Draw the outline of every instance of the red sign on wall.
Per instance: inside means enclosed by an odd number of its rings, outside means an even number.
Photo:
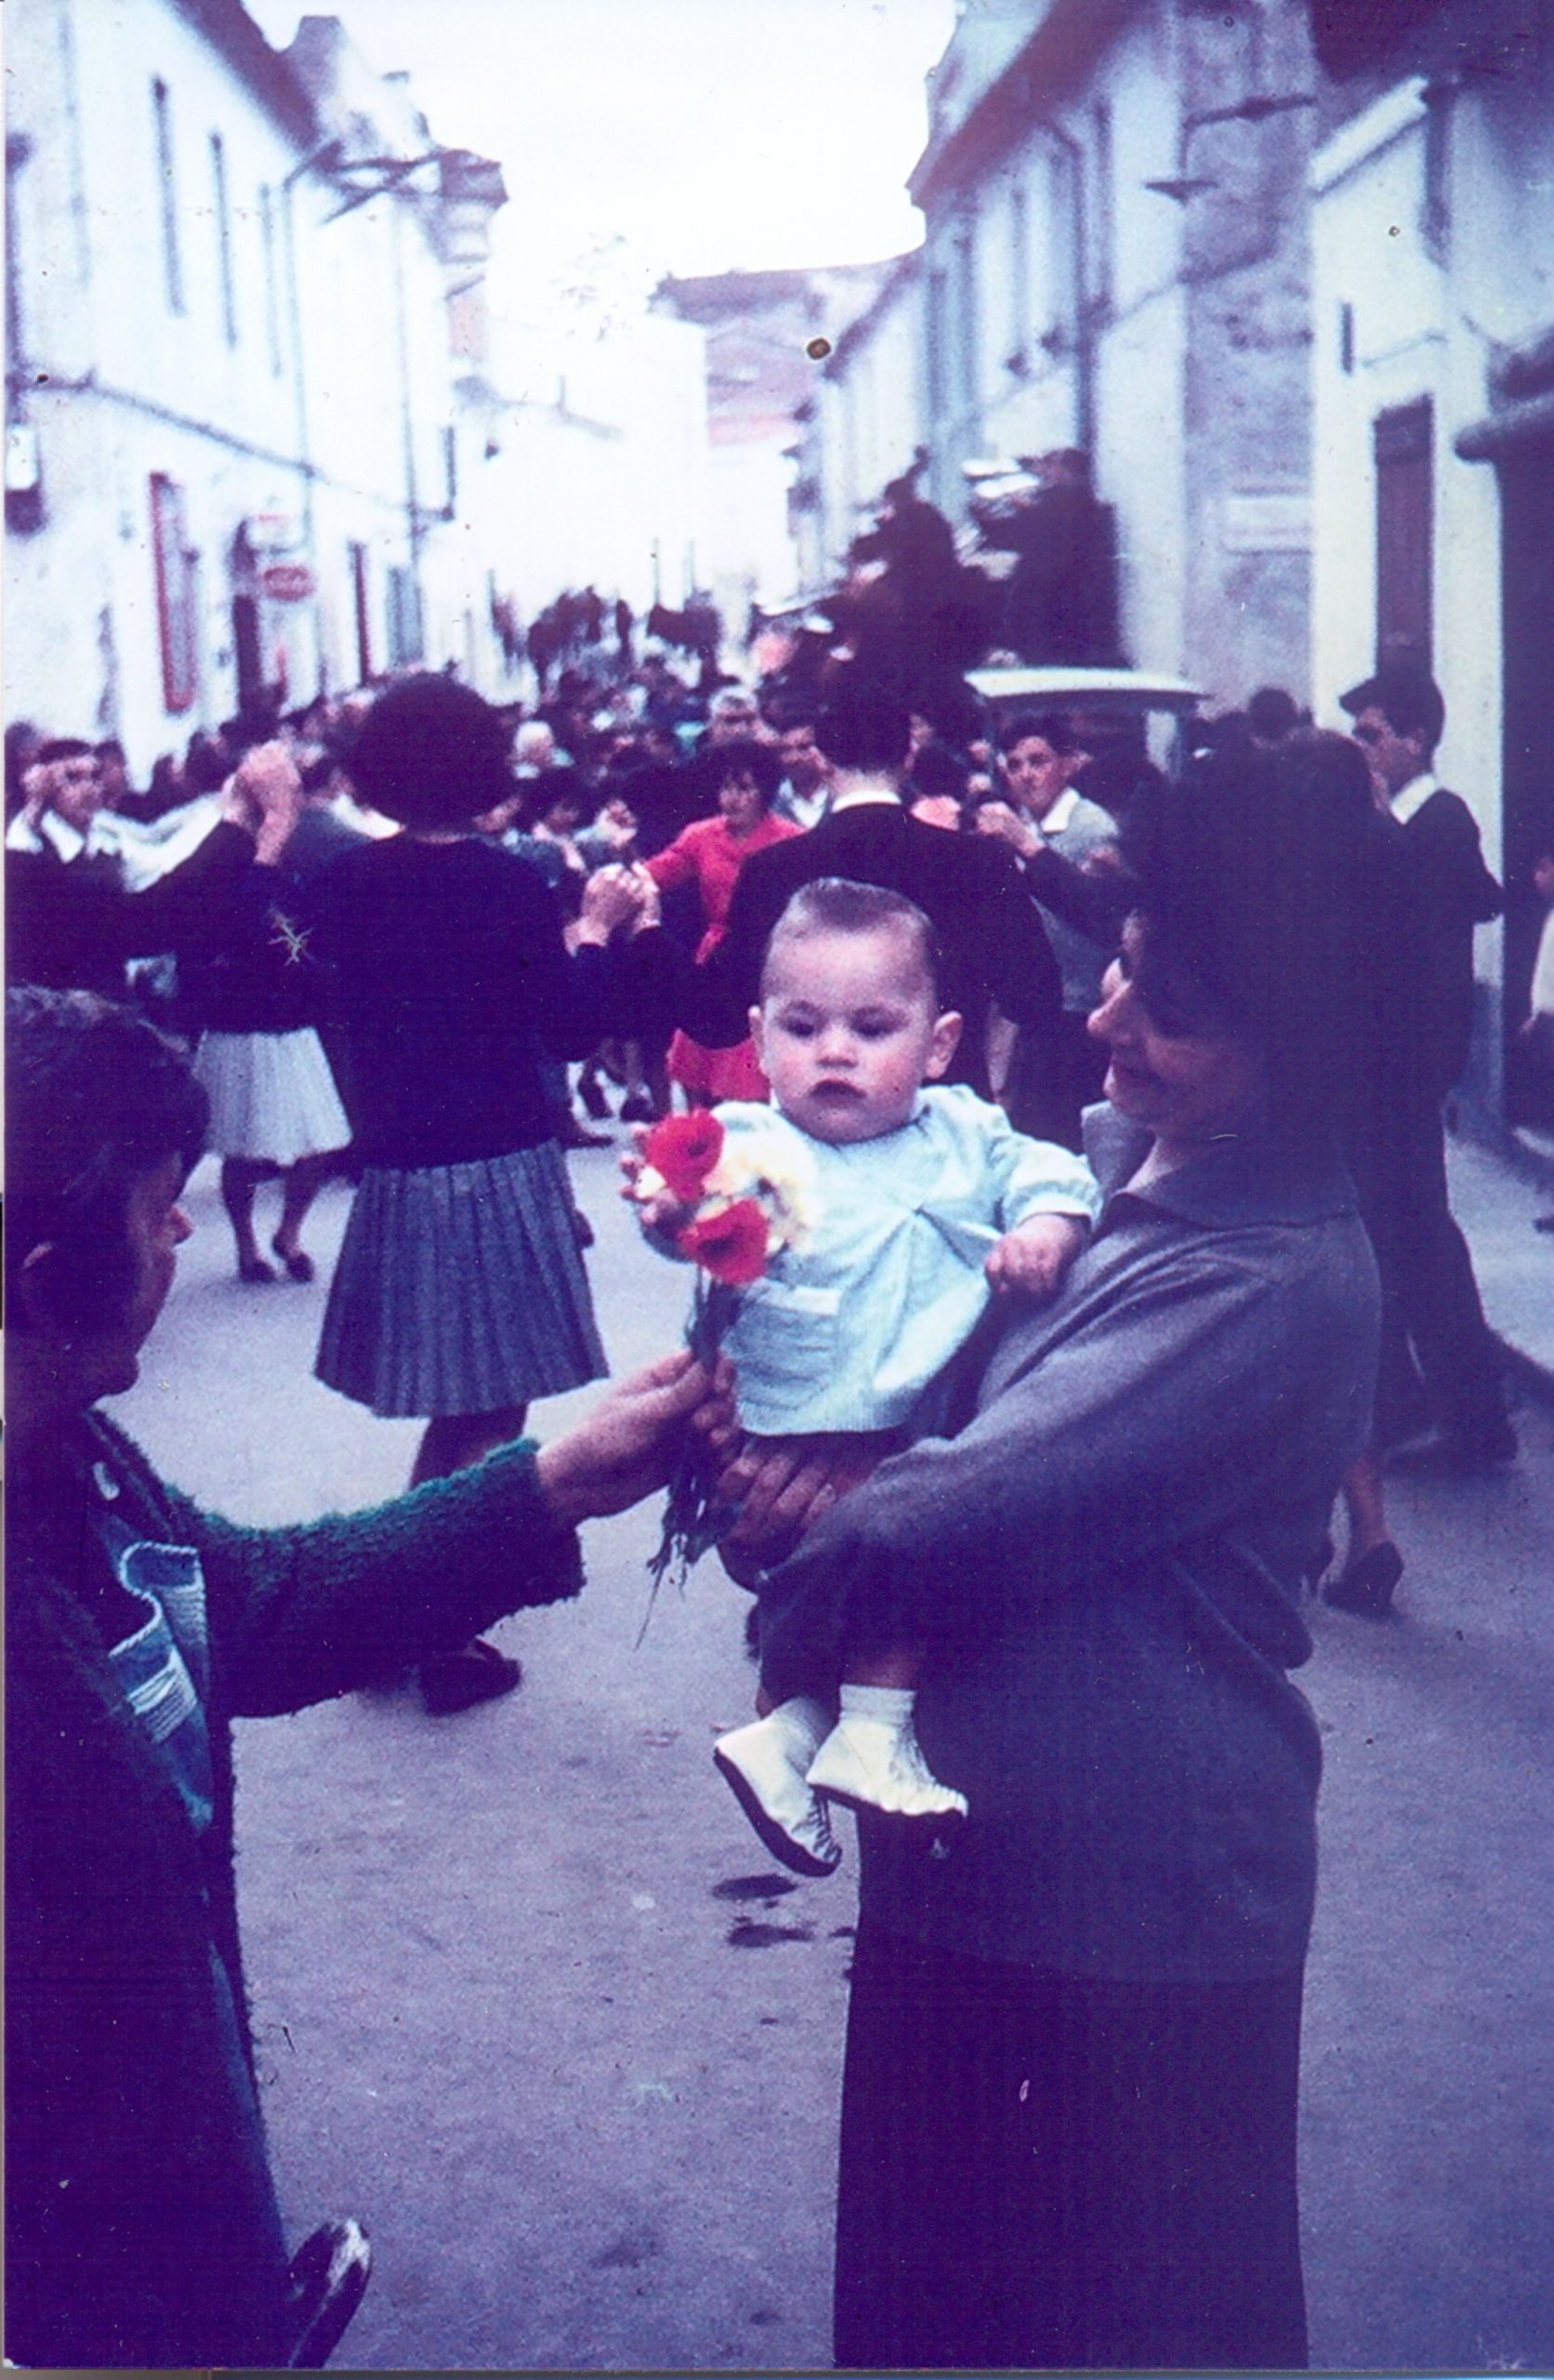
[[[296,562],[283,562],[268,565],[259,573],[259,581],[264,593],[275,602],[288,602],[306,601],[313,595],[316,584],[313,573],[307,564]]]

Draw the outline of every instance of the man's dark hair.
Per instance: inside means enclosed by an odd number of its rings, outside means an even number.
[[[37,763],[50,763],[85,756],[95,757],[95,747],[85,739],[67,736],[48,739],[38,747],[33,758]]]
[[[904,766],[910,744],[910,714],[906,697],[892,688],[871,681],[855,686],[838,686],[814,723],[817,747],[837,769],[899,774]]]
[[[773,927],[767,947],[761,987],[764,996],[766,972],[780,943],[823,932],[859,934],[884,930],[901,932],[912,940],[928,977],[936,1005],[941,998],[942,959],[937,937],[929,919],[918,906],[895,890],[840,878],[821,878],[800,887],[794,892]]]
[[[1274,686],[1264,686],[1257,689],[1248,698],[1245,715],[1248,730],[1254,736],[1269,744],[1279,742],[1296,730],[1300,724],[1300,713],[1293,696],[1284,689]]]
[[[922,747],[914,758],[910,777],[910,791],[913,799],[949,797],[961,803],[966,798],[968,772],[964,757],[944,743],[935,740]]]
[[[232,773],[233,760],[221,739],[201,729],[190,738],[184,767],[183,799],[190,799],[220,789]]]
[[[1430,760],[1442,737],[1445,721],[1445,702],[1432,677],[1421,667],[1401,663],[1387,665],[1340,696],[1340,707],[1352,718],[1370,708],[1379,709],[1396,736],[1421,735],[1424,760]]]
[[[7,994],[7,1155],[6,1283],[14,1325],[25,1312],[14,1294],[27,1253],[46,1241],[56,1250],[49,1293],[60,1320],[88,1327],[113,1319],[135,1287],[136,1272],[125,1226],[129,1197],[137,1181],[175,1156],[187,1172],[202,1154],[209,1105],[181,1047],[129,1010],[84,990],[59,991],[21,985]]]
[[[1006,756],[1025,739],[1039,738],[1046,741],[1055,754],[1066,758],[1081,748],[1066,715],[1048,711],[1043,714],[1026,713],[1019,715],[998,731],[998,749]]]
[[[383,813],[412,828],[444,829],[461,826],[498,805],[511,790],[507,727],[500,713],[473,690],[439,674],[419,674],[391,686],[375,699],[343,762],[364,799]]]

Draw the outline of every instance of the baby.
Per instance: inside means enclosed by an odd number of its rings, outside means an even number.
[[[763,1277],[744,1289],[721,1343],[734,1362],[741,1421],[757,1438],[865,1434],[883,1454],[935,1424],[933,1385],[978,1322],[992,1289],[1049,1299],[1084,1243],[1100,1197],[1087,1168],[1067,1150],[1016,1134],[1001,1112],[964,1087],[930,1088],[954,1056],[962,1020],[940,1008],[934,933],[924,913],[893,891],[827,878],[797,891],[772,932],[751,1028],[775,1107],[731,1102],[716,1110],[731,1145],[742,1133],[795,1137],[807,1151],[817,1216],[804,1245],[781,1251]],[[915,1818],[966,1813],[966,1799],[932,1776],[912,1723],[920,1647],[906,1644],[847,1652],[837,1723],[817,1699],[798,1696],[718,1740],[714,1756],[770,1853],[801,1874],[826,1875],[841,1859],[822,1797]],[[684,1216],[662,1195],[642,1203],[645,1225],[660,1242]]]

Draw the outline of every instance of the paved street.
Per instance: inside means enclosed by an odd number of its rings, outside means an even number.
[[[852,1884],[800,1884],[772,1870],[708,1765],[711,1737],[745,1712],[751,1679],[739,1645],[744,1599],[706,1563],[682,1598],[664,1597],[640,1644],[652,1514],[589,1529],[590,1587],[580,1606],[520,1616],[496,1633],[529,1670],[520,1696],[454,1719],[430,1720],[408,1693],[365,1696],[240,1731],[240,1872],[269,2115],[288,2222],[298,2234],[330,2213],[359,2212],[374,2233],[378,2270],[341,2360],[369,2368],[823,2369],[827,2361],[831,2167]],[[1489,1483],[1396,1488],[1393,1527],[1409,1563],[1394,1624],[1378,1628],[1321,1608],[1307,1684],[1327,1736],[1324,1890],[1310,1979],[1305,2142],[1313,2362],[1335,2369],[1554,2369],[1554,1966],[1549,1938],[1554,1896],[1554,1414],[1522,1411],[1523,1461]],[[176,1481],[235,1517],[270,1523],[373,1501],[402,1484],[417,1425],[374,1421],[309,1377],[323,1289],[240,1289],[207,1165],[191,1200],[199,1226],[139,1388],[115,1408]],[[604,1154],[572,1161],[599,1237],[593,1279],[612,1362],[624,1369],[674,1343],[683,1280],[636,1248]],[[332,1256],[347,1204],[336,1187],[316,1210],[314,1250]],[[568,1411],[562,1399],[535,1416],[544,1434]]]

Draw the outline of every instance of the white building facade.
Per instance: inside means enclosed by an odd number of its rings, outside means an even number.
[[[402,663],[486,660],[493,631],[474,637],[468,590],[439,576],[439,547],[456,541],[459,391],[448,301],[478,282],[485,222],[503,192],[491,163],[436,148],[401,80],[372,75],[329,20],[309,20],[291,53],[273,53],[235,0],[15,0],[7,10],[8,131],[7,705],[56,731],[120,735],[138,773],[192,730],[271,695],[294,703]]]
[[[806,461],[834,559],[844,518],[862,519],[919,443],[930,456],[924,491],[957,522],[967,511],[965,460],[1075,447],[1090,455],[1097,494],[1116,514],[1122,645],[1138,667],[1193,678],[1223,704],[1272,681],[1307,700],[1310,594],[1309,250],[1304,180],[1314,100],[1309,25],[1297,0],[968,0],[950,46],[929,78],[930,139],[909,185],[926,218],[926,245],[879,306],[836,345]],[[902,329],[915,320],[921,343],[911,366],[901,360]]]
[[[887,483],[907,471],[924,437],[922,358],[924,350],[923,284],[920,255],[915,251],[896,260],[870,308],[840,332],[803,415],[794,511],[801,585],[810,593],[837,583],[852,539],[873,516],[873,504]]]
[[[935,498],[955,516],[964,509],[963,459],[1074,447],[1090,455],[1097,493],[1116,513],[1123,648],[1138,666],[1191,676],[1222,702],[1241,702],[1259,683],[1275,681],[1306,697],[1309,597],[1308,251],[1303,187],[1312,92],[1308,24],[1297,0],[1237,0],[1211,10],[1196,0],[1033,0],[1022,10],[973,0],[930,84],[931,138],[911,186],[927,217],[924,378]]]

